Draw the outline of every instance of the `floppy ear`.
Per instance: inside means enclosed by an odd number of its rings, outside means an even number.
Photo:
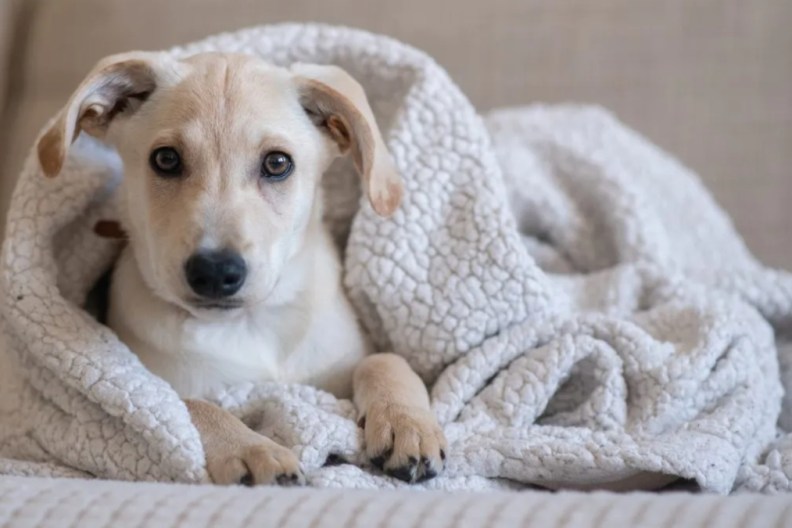
[[[40,137],[37,144],[37,150],[39,161],[45,175],[52,177],[57,176],[61,170],[69,148],[81,131],[100,138],[107,129],[112,119],[119,113],[134,111],[156,88],[155,65],[160,55],[155,53],[135,52],[111,56],[99,62],[96,66],[81,83],[53,123]]]
[[[384,142],[363,89],[349,74],[339,67],[297,63],[292,66],[300,102],[314,123],[326,130],[338,146],[341,153],[351,152],[354,163],[363,181],[364,189],[374,210],[381,216],[390,216],[400,204],[403,192],[402,182]]]

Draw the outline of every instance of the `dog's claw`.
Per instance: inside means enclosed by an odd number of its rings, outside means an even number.
[[[276,477],[276,483],[281,486],[304,485],[304,478],[302,473],[292,473],[290,474],[281,474]]]
[[[397,468],[385,470],[386,474],[398,479],[409,483],[424,482],[437,476],[438,472],[432,467],[432,462],[426,457],[421,457],[420,464],[415,457],[409,457],[408,464]]]
[[[432,468],[431,461],[427,458],[422,456],[421,463],[422,475],[419,477],[418,482],[421,482],[429,480],[437,476],[437,473],[433,467]],[[444,459],[444,452],[441,451],[441,459]]]
[[[416,481],[417,471],[417,465],[410,463],[410,464],[397,468],[390,469],[386,470],[386,474],[390,476],[409,483],[412,483]]]
[[[252,487],[254,484],[254,478],[252,473],[249,470],[239,479],[238,484],[247,487]]]
[[[373,466],[378,469],[383,470],[384,465],[387,460],[392,456],[393,452],[393,448],[391,447],[379,455],[374,457],[370,460]]]

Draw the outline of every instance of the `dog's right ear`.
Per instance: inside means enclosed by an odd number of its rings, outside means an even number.
[[[159,53],[134,52],[110,56],[100,61],[79,86],[53,123],[39,138],[37,144],[38,159],[44,174],[50,177],[56,177],[60,172],[70,146],[82,130],[95,137],[102,137],[113,118],[120,113],[134,111],[157,88],[157,72],[164,58]]]

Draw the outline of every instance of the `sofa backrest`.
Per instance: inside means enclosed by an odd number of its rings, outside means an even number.
[[[258,24],[286,21],[314,21],[348,25],[385,33],[427,50],[446,68],[481,110],[496,106],[542,102],[580,101],[604,104],[625,121],[699,171],[747,237],[752,248],[767,261],[792,267],[792,255],[778,244],[792,229],[787,209],[792,199],[792,106],[792,30],[792,2],[785,0],[698,0],[690,3],[649,0],[406,0],[391,3],[366,0],[118,0],[29,0],[28,28],[18,32],[14,70],[18,76],[2,129],[11,133],[2,146],[0,161],[0,206],[4,208],[22,159],[38,129],[57,109],[95,61],[106,54],[136,48],[157,49],[199,38],[208,34]]]

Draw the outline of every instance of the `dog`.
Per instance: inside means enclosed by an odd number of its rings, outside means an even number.
[[[211,480],[218,484],[262,484],[304,482],[299,462],[293,451],[253,431],[228,412],[204,400],[210,392],[233,383],[274,381],[310,384],[341,397],[354,397],[369,459],[387,474],[412,483],[432,478],[444,470],[447,441],[430,408],[426,386],[399,355],[373,352],[342,289],[340,260],[329,233],[323,225],[320,180],[333,159],[349,153],[361,177],[365,195],[376,213],[388,217],[398,208],[404,190],[362,87],[345,71],[335,66],[296,64],[286,69],[245,54],[204,53],[180,60],[154,51],[114,55],[99,62],[37,141],[37,155],[43,173],[52,178],[61,172],[71,144],[83,132],[115,148],[123,162],[120,221],[128,240],[113,271],[107,323],[150,371],[170,383],[182,398],[201,439]]]

